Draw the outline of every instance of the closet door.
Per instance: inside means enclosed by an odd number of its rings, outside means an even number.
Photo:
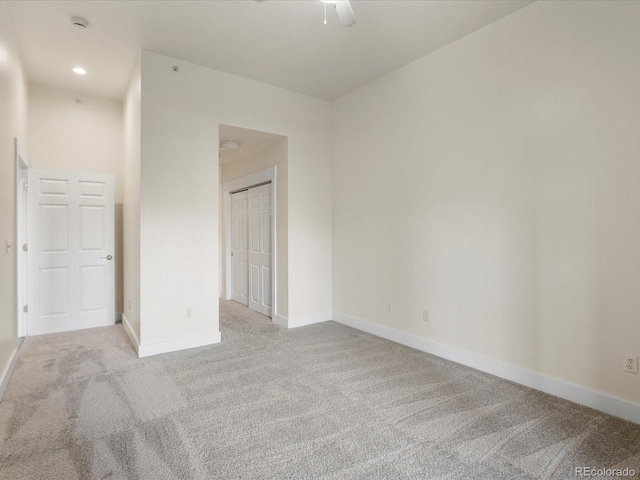
[[[231,195],[231,208],[232,212],[231,225],[231,260],[232,300],[247,306],[249,305],[248,298],[249,293],[248,266],[249,233],[248,218],[248,191],[242,191]]]
[[[251,188],[248,192],[249,208],[249,253],[248,257],[249,269],[249,308],[271,317],[272,313],[272,195],[272,184],[268,184]]]

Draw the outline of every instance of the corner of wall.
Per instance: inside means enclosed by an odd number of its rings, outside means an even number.
[[[123,157],[123,196],[122,215],[123,241],[122,248],[123,258],[123,324],[129,333],[133,335],[138,346],[142,335],[142,331],[140,315],[140,190],[141,168],[141,64],[139,58],[133,73],[125,99],[123,112],[124,118],[123,126],[124,130],[123,143],[124,152]]]

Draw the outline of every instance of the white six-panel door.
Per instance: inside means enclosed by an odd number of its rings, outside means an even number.
[[[28,335],[33,335],[111,325],[115,323],[114,306],[114,184],[112,175],[30,169],[28,187]]]
[[[272,315],[272,184],[267,184],[261,186],[250,188],[248,192],[249,202],[249,286],[249,308],[268,316]]]
[[[248,259],[249,237],[248,212],[248,193],[246,190],[231,195],[231,266],[232,290],[231,299],[248,307],[249,284],[248,283]]]

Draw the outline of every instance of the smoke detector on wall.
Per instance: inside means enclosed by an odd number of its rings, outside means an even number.
[[[233,141],[222,141],[220,144],[220,150],[223,151],[234,151],[239,149],[241,145],[237,142]]]

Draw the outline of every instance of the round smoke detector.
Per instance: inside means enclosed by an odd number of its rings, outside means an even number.
[[[85,19],[81,17],[75,17],[75,16],[71,18],[71,20],[72,24],[75,28],[83,30],[88,28],[89,22]]]

